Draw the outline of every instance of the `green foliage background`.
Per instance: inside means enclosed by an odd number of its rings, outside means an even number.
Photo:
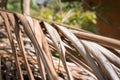
[[[97,31],[95,27],[96,21],[96,16],[94,12],[88,11],[84,11],[80,1],[64,2],[61,3],[61,6],[59,0],[51,0],[49,1],[48,2],[48,3],[44,5],[41,5],[33,4],[33,1],[31,1],[30,6],[30,14],[35,17],[40,18],[41,18],[54,21],[59,22],[60,22],[71,25],[82,28],[83,29],[96,33],[97,33]],[[7,8],[10,10],[14,11],[21,12],[20,4],[20,0],[8,0],[8,3]],[[62,7],[62,10],[60,10],[60,7]]]

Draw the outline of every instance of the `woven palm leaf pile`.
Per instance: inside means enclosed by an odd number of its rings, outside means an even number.
[[[22,14],[16,13],[0,10],[0,80],[120,80],[120,40],[113,39],[93,34],[84,30],[67,27],[61,24],[59,24],[52,22],[48,22],[43,20],[39,20]]]

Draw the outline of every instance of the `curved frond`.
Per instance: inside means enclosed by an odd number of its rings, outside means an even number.
[[[59,24],[52,22],[41,20],[36,19],[29,16],[11,12],[7,11],[0,10],[0,35],[4,35],[0,37],[0,53],[2,64],[6,69],[6,76],[10,77],[11,79],[15,78],[17,80],[25,80],[25,76],[28,76],[29,80],[35,80],[39,79],[46,80],[88,80],[119,80],[120,78],[120,40],[113,39],[101,36],[85,31],[86,30],[77,29],[69,27],[69,28],[64,26],[63,24]],[[18,71],[14,71],[15,73],[10,73],[15,69]],[[59,55],[58,58],[53,55]],[[5,71],[0,69],[1,73]],[[16,72],[19,75],[15,75]],[[4,59],[8,59],[7,61]],[[11,67],[14,69],[9,68]],[[12,75],[7,74],[9,73]]]

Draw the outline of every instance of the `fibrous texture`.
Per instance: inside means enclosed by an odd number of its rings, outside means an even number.
[[[25,80],[26,75],[29,80],[38,80],[36,79],[49,80],[120,80],[120,41],[118,40],[105,37],[94,34],[81,29],[77,29],[69,27],[64,26],[63,24],[59,24],[52,22],[48,22],[43,20],[39,20],[26,15],[0,10],[0,63],[1,66],[0,71],[0,76],[1,80],[9,79],[16,80]],[[54,55],[58,55],[58,58],[54,57]]]

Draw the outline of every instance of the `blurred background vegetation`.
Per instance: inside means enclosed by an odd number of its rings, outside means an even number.
[[[31,0],[30,5],[30,15],[34,17],[45,19],[52,21],[55,21],[61,23],[67,24],[80,28],[96,33],[98,33],[97,29],[95,27],[96,21],[96,17],[95,12],[87,11],[84,10],[82,5],[82,1],[80,0],[71,1],[61,0],[63,1],[59,0]],[[13,11],[21,12],[20,0],[8,0],[7,9]],[[40,1],[42,2],[39,2]]]

